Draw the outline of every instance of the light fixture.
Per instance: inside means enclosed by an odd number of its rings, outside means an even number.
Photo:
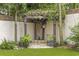
[[[45,28],[45,24],[41,27],[44,28]]]

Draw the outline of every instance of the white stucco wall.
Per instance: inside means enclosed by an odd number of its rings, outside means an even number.
[[[14,27],[15,29],[14,25],[14,21],[1,21],[0,19],[0,42],[5,38],[8,40],[15,40],[15,30]],[[23,22],[17,22],[17,32],[18,38],[17,36],[18,40],[19,40],[22,35],[23,37],[24,31],[24,26]]]
[[[46,25],[45,34],[45,39],[47,39],[47,35],[49,34],[53,35],[53,21],[48,21]]]
[[[34,23],[27,23],[27,34],[29,34],[32,38],[33,40],[34,38]]]
[[[14,28],[15,24],[14,26],[14,21],[0,21],[0,42],[5,38],[8,40],[15,40],[15,26]],[[22,22],[17,22],[17,38],[19,41],[20,37],[24,36],[24,23]],[[45,32],[45,39],[47,39],[47,34],[49,34],[53,35],[53,21],[49,21],[48,23],[47,21]],[[31,35],[32,39],[34,39],[34,23],[27,23],[27,34]],[[39,37],[39,34],[42,38],[42,30],[40,24],[38,24],[37,27],[37,34]],[[59,40],[58,37],[58,29],[56,29],[57,33],[56,31],[57,34],[56,35],[58,40]],[[56,27],[58,28],[57,25]]]
[[[9,40],[14,40],[14,27],[13,29],[14,25],[14,22],[6,21],[8,22],[4,21],[0,21],[0,41],[4,39],[5,38]]]
[[[17,36],[18,42],[20,39],[20,38],[24,36],[24,22],[17,22]]]
[[[65,23],[64,26],[64,32],[63,36],[64,34],[64,39],[66,39],[71,33],[70,27],[71,29],[74,25],[78,24],[79,20],[79,14],[77,13],[75,14],[70,14],[66,15],[64,23]]]

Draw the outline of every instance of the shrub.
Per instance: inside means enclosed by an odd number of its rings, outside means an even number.
[[[71,30],[72,34],[66,39],[70,39],[70,40],[75,42],[77,44],[74,44],[76,47],[79,46],[79,22],[78,25],[75,26],[71,28]]]
[[[54,40],[54,36],[50,34],[47,35],[48,40]]]
[[[55,36],[50,34],[49,34],[47,38],[48,38],[47,45],[50,46],[56,47],[57,45],[55,38]]]
[[[29,44],[29,43],[31,40],[31,36],[30,35],[26,35],[22,37],[21,38],[19,44],[20,47],[24,47],[27,48]]]
[[[14,49],[16,45],[16,43],[12,41],[7,41],[5,38],[4,41],[1,43],[0,48],[3,49]]]

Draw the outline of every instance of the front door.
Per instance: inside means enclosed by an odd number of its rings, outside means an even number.
[[[41,23],[35,23],[34,30],[34,34],[35,40],[44,40],[45,33],[45,29],[44,26],[41,25]]]

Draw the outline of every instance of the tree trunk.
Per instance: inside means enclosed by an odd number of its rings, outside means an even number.
[[[9,4],[8,9],[9,13],[8,11],[9,14],[8,14],[10,17],[10,5]]]
[[[59,2],[59,28],[60,40],[60,45],[63,45],[63,35],[62,24],[63,26],[62,21],[62,17],[61,8],[61,4]]]
[[[56,20],[53,20],[53,33],[54,39],[56,42]]]
[[[15,13],[15,42],[17,42],[17,10]]]

